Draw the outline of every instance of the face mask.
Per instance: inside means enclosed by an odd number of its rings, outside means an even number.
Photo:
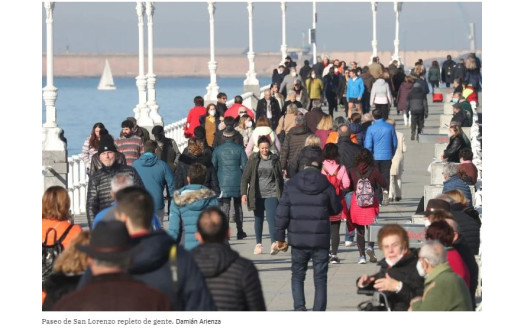
[[[292,75],[292,77],[295,77],[297,75],[296,72],[293,72]]]
[[[458,101],[458,98],[452,98],[452,102],[455,103],[459,102]]]
[[[420,276],[425,278],[427,275],[422,265],[421,260],[417,260],[419,261],[417,262],[416,266],[418,273]]]
[[[393,266],[402,258],[406,251],[404,250],[400,255],[393,260],[391,260],[387,258],[385,258],[386,263],[391,267]]]
[[[425,217],[424,222],[425,228],[428,228],[431,224],[431,222],[427,219]]]
[[[282,74],[283,70],[279,69],[278,72],[280,74]]]
[[[316,75],[314,74],[312,75],[311,76],[312,79],[316,77]]]
[[[247,128],[252,127],[252,123],[253,122],[249,121],[245,123]]]
[[[216,110],[209,110],[209,115],[211,116],[215,116],[216,112]]]

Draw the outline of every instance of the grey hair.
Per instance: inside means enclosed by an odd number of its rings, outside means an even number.
[[[450,177],[456,175],[458,172],[458,167],[456,163],[450,162],[448,163],[446,163],[443,168],[443,175],[447,177]]]
[[[302,113],[300,113],[296,115],[295,120],[295,124],[298,125],[304,125],[304,115],[303,117]]]
[[[264,94],[267,92],[271,94],[271,89],[265,89],[264,92]]]
[[[132,176],[127,174],[121,173],[119,173],[114,176],[111,181],[111,191],[115,193],[120,190],[128,187],[133,186],[134,182]]]
[[[340,126],[345,125],[347,125],[347,121],[344,117],[340,116],[338,117],[336,117],[333,122],[333,128],[334,130],[338,130]]]
[[[421,258],[425,258],[432,267],[435,267],[447,261],[447,253],[443,245],[439,241],[435,240],[429,240],[424,242],[420,249],[419,256]]]
[[[298,113],[298,109],[296,105],[292,103],[287,106],[287,114],[292,114],[297,115]]]
[[[339,126],[337,130],[338,136],[341,137],[346,136],[350,134],[348,125],[346,123],[344,124]]]

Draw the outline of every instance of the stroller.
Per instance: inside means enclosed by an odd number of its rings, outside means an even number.
[[[364,301],[358,304],[358,311],[391,311],[386,295],[382,292],[374,290],[357,289],[357,294],[364,295],[372,296],[371,300]]]

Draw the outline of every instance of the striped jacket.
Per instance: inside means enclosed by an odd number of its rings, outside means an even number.
[[[144,153],[144,149],[143,142],[141,138],[137,136],[132,136],[128,138],[124,137],[120,137],[119,139],[115,140],[115,144],[119,152],[123,153],[126,159],[126,165],[132,165],[132,163],[140,157],[140,155]]]

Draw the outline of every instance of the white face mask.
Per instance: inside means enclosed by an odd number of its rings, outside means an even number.
[[[431,224],[431,222],[427,219],[425,217],[424,222],[425,228],[428,228]]]
[[[316,77],[315,73],[314,75],[313,73],[311,76],[312,79]]]
[[[422,277],[426,278],[427,275],[422,265],[421,260],[418,260],[417,264],[416,265],[417,270],[419,275]]]
[[[209,115],[211,116],[215,116],[216,112],[216,110],[209,110]]]
[[[293,78],[294,77],[297,75],[296,72],[293,72],[291,73]]]
[[[393,260],[393,261],[387,258],[385,258],[386,263],[391,267],[395,265],[398,261],[399,262],[406,252],[406,250],[402,250],[404,251],[397,257]]]
[[[251,121],[247,121],[245,124],[247,128],[253,127],[252,126],[252,122]]]

